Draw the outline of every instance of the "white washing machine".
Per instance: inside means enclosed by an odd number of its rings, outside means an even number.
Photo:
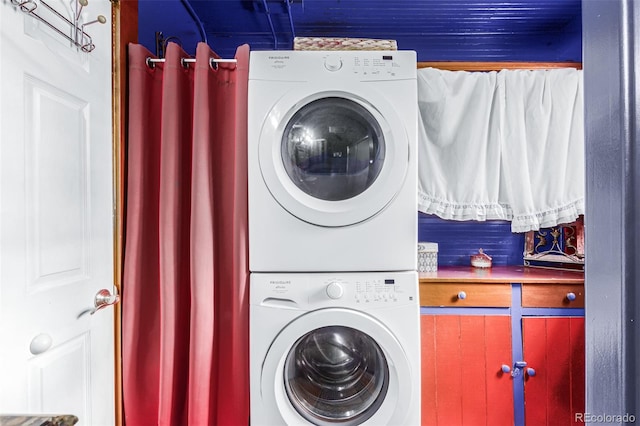
[[[251,274],[250,291],[250,401],[252,425],[395,425],[411,426],[420,424],[420,343],[418,277],[416,272],[397,272],[393,273],[278,273]]]
[[[250,55],[248,116],[249,268],[253,272],[392,271],[416,269],[417,221],[417,117],[416,56],[414,51],[356,51],[334,52],[310,51],[254,51]]]

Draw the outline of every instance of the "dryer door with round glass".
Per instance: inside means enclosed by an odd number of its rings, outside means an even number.
[[[302,316],[291,323],[279,334],[270,348],[264,363],[261,382],[263,395],[273,395],[282,416],[287,422],[300,423],[299,418],[315,425],[356,425],[369,421],[373,424],[391,424],[407,414],[407,402],[411,400],[410,386],[399,386],[411,380],[407,359],[401,346],[392,334],[378,321],[361,312],[335,308],[318,310]]]
[[[366,94],[334,90],[315,93],[300,93],[285,95],[271,110],[260,133],[259,160],[264,180],[271,194],[284,209],[301,220],[321,226],[346,226],[366,220],[384,209],[401,189],[407,173],[409,149],[408,136],[394,110],[388,107],[385,98],[373,91]]]

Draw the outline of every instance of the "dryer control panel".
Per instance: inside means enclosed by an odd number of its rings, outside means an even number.
[[[249,80],[280,81],[307,81],[315,83],[330,82],[335,82],[337,77],[345,81],[388,81],[410,79],[415,79],[417,71],[417,58],[415,52],[406,50],[394,51],[357,51],[252,51],[250,55]]]

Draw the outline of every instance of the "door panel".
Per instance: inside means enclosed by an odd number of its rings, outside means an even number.
[[[535,318],[523,318],[523,353],[528,367],[535,370],[535,376],[525,375],[525,421],[527,425],[577,424],[575,413],[585,413],[584,330],[584,317],[537,317]]]
[[[8,0],[0,2],[0,79],[1,85],[0,114],[0,339],[2,346],[0,353],[0,413],[37,414],[72,414],[78,416],[81,424],[114,424],[114,318],[112,309],[103,309],[91,315],[96,293],[102,288],[113,289],[113,197],[111,99],[111,33],[109,25],[85,27],[97,47],[92,53],[83,52],[39,21],[23,13]],[[87,22],[99,15],[110,16],[110,3],[105,0],[93,0],[81,12],[81,21]],[[47,0],[53,7],[65,16],[70,17],[74,3],[63,0]],[[63,28],[65,24],[39,4],[37,12]]]
[[[421,315],[422,361],[422,425],[468,426],[479,425],[510,425],[513,421],[513,401],[512,380],[509,374],[502,373],[501,365],[511,365],[511,320],[509,316],[445,315]]]
[[[32,275],[28,284],[31,291],[45,290],[53,286],[70,285],[88,278],[89,242],[88,221],[90,213],[88,186],[87,141],[86,131],[88,127],[86,118],[87,102],[76,98],[72,94],[61,91],[43,81],[27,76],[25,80],[25,123],[34,123],[26,127],[25,144],[26,210],[29,214],[26,225],[28,242],[27,255],[27,268]]]
[[[86,333],[69,341],[55,346],[39,356],[33,357],[28,361],[28,377],[29,383],[28,404],[30,412],[47,413],[72,413],[82,420],[82,424],[93,424],[91,417],[91,411],[88,398],[91,394],[89,365],[87,365],[88,353],[90,349],[90,336]],[[63,392],[54,399],[49,396],[60,392],[61,383],[67,391]],[[73,375],[69,376],[68,371],[74,371]]]

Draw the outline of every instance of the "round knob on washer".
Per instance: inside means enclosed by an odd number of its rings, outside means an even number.
[[[327,70],[332,71],[338,71],[342,66],[342,61],[339,56],[334,55],[330,55],[325,58],[325,60],[324,65]]]
[[[340,284],[336,282],[331,282],[326,288],[326,292],[328,296],[332,299],[339,299],[343,294],[343,288]]]

